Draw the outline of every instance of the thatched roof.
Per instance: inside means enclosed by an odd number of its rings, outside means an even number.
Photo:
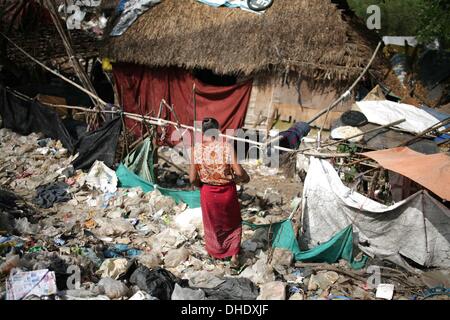
[[[103,10],[107,10],[114,9],[116,8],[120,1],[121,0],[102,0],[101,5],[100,3],[100,8]]]
[[[116,61],[133,63],[155,67],[168,66],[177,66],[189,69],[200,68],[212,70],[219,74],[255,75],[259,73],[292,71],[298,74],[325,80],[349,80],[358,75],[369,60],[375,44],[363,34],[369,32],[365,27],[346,16],[329,0],[275,0],[273,6],[265,13],[260,15],[238,9],[216,8],[191,0],[163,0],[161,3],[150,9],[137,20],[122,36],[107,38],[102,54]]]

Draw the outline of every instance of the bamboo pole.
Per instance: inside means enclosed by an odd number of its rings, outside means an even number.
[[[450,117],[443,120],[442,120],[428,128],[423,131],[417,135],[413,138],[399,145],[399,147],[402,146],[406,146],[416,141],[425,135],[434,130],[438,130],[437,129],[450,123]]]
[[[90,80],[86,73],[81,66],[75,54],[70,36],[64,28],[61,23],[54,0],[46,0],[45,2],[48,9],[53,22],[62,40],[64,46],[66,50],[67,54],[76,73],[81,82],[87,90],[98,96],[93,85]],[[92,97],[90,97],[93,102],[95,106],[99,107],[98,101]]]
[[[363,132],[359,134],[354,135],[345,139],[340,140],[325,144],[321,147],[327,147],[341,143],[363,135],[367,134],[387,128],[394,126],[401,123],[405,121],[405,119],[401,119],[379,127]],[[296,151],[299,152],[303,152],[305,151],[315,149],[313,148],[308,148],[306,149]]]
[[[193,129],[193,136],[191,144],[192,144],[193,147],[195,144],[196,135],[197,131],[196,124],[197,116],[197,112],[196,93],[196,86],[194,81],[193,87],[193,91],[192,89],[193,95],[193,114],[194,120],[193,118],[194,124]]]

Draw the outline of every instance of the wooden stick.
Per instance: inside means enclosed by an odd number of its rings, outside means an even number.
[[[93,93],[98,96],[93,85],[85,72],[81,66],[80,62],[75,57],[75,53],[71,42],[70,35],[66,34],[67,30],[62,26],[60,18],[57,12],[56,4],[55,4],[54,0],[46,0],[46,5],[49,10],[50,15],[59,35],[60,35],[62,41],[72,65],[74,70],[81,82],[87,90]],[[98,103],[94,98],[90,97],[95,106],[102,107]]]
[[[445,144],[449,142],[450,142],[450,138],[448,138],[442,141],[437,143],[439,145]]]
[[[405,119],[401,119],[385,125],[363,132],[359,134],[354,135],[345,139],[340,140],[325,144],[321,147],[326,147],[334,145],[339,144],[357,137],[365,135],[376,131],[394,126],[405,121]],[[304,152],[304,151],[313,149],[315,148],[306,148],[308,149],[298,150],[295,152]]]
[[[311,156],[319,158],[346,158],[350,156],[352,154],[348,153],[325,153],[309,151],[307,151],[302,154],[306,156]]]
[[[196,86],[194,81],[193,87],[193,91],[192,89],[193,95],[193,106],[194,124],[193,128],[194,128],[193,134],[193,138],[191,143],[193,147],[195,144],[196,134],[197,130],[196,126],[197,114],[196,97]]]
[[[315,270],[324,270],[335,271],[335,272],[343,274],[347,276],[355,279],[364,283],[366,283],[367,279],[363,277],[362,278],[362,273],[358,274],[355,272],[346,271],[331,265],[329,265],[325,263],[306,263],[296,262],[294,267],[300,267],[298,268],[306,267],[310,267],[314,269]]]
[[[399,147],[402,146],[406,146],[416,141],[428,133],[441,127],[446,125],[450,123],[450,117],[449,117],[433,125],[427,129],[426,129],[417,135],[413,138],[399,145]]]
[[[368,170],[357,175],[354,179],[355,180],[356,180],[365,175],[366,175],[366,174],[371,172],[382,168],[381,166],[377,166],[375,167],[374,167]]]
[[[380,175],[382,170],[377,170],[374,174],[372,181],[370,185],[370,187],[368,191],[368,196],[369,198],[373,198],[374,196],[375,189],[378,183],[378,179]]]

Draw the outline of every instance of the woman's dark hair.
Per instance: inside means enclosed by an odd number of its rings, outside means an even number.
[[[209,133],[209,135],[218,135],[219,124],[217,120],[213,118],[204,118],[202,122],[202,132],[205,133]]]

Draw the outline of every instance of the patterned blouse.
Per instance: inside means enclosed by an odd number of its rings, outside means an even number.
[[[201,181],[206,184],[215,185],[225,185],[230,183],[230,180],[225,177],[232,175],[231,167],[232,159],[232,147],[227,141],[213,141],[207,143],[199,144],[194,147],[194,153],[195,165]]]

